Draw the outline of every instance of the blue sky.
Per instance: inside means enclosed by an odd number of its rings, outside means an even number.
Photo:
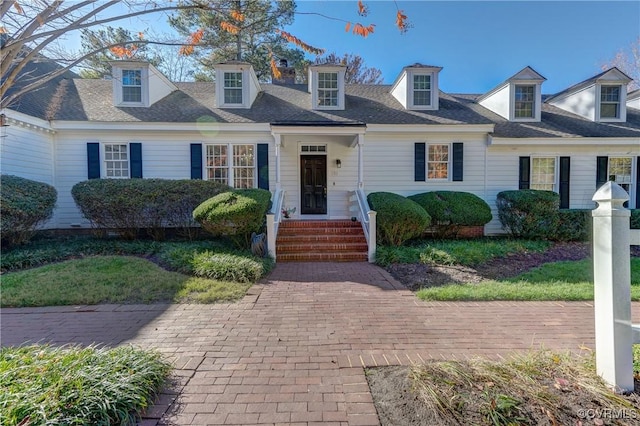
[[[528,65],[548,79],[543,85],[543,93],[555,93],[599,73],[601,64],[614,56],[619,49],[626,48],[640,36],[640,1],[499,1],[495,2],[477,1],[366,1],[370,14],[364,18],[357,16],[357,1],[326,1],[298,1],[298,12],[316,12],[346,20],[376,24],[375,33],[365,39],[345,32],[344,23],[325,19],[311,15],[298,14],[293,25],[286,29],[309,44],[339,53],[357,53],[365,59],[366,65],[381,69],[386,83],[392,83],[404,66],[417,62],[444,67],[440,75],[440,86],[443,91],[461,93],[484,93]],[[414,26],[404,36],[398,32],[394,25],[397,7],[404,11]]]

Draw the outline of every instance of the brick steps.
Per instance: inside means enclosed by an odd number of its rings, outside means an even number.
[[[342,220],[323,221],[315,220],[308,221],[296,220],[285,220],[280,224],[276,244],[277,262],[296,261],[334,261],[338,262],[347,261],[367,261],[368,257],[367,253],[368,249],[367,243],[360,223]]]

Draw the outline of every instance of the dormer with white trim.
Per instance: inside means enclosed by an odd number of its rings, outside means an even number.
[[[391,94],[402,104],[405,109],[412,110],[438,110],[439,106],[439,96],[438,75],[442,68],[440,67],[416,63],[412,65],[404,67],[391,88]]]
[[[637,89],[633,91],[628,93],[627,94],[627,99],[626,104],[627,108],[632,108],[640,110],[640,89]]]
[[[515,122],[541,122],[541,85],[546,79],[532,68],[527,66],[504,82],[499,85],[484,95],[483,95],[476,101],[481,105],[508,120]]]
[[[338,64],[320,64],[309,66],[308,90],[311,94],[312,109],[317,110],[345,110],[345,77],[347,66]]]
[[[618,68],[614,67],[606,71],[573,86],[549,98],[546,102],[559,108],[578,115],[595,122],[626,122],[627,84],[632,80]]]
[[[165,97],[178,88],[150,63],[142,61],[110,61],[112,68],[113,94],[114,107],[148,107]]]
[[[259,81],[251,64],[240,61],[231,61],[214,65],[216,77],[215,85],[216,99],[216,105],[220,108],[230,108],[249,109],[252,105],[261,90]]]

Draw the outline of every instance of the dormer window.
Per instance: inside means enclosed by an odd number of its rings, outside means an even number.
[[[318,72],[318,93],[317,97],[318,101],[318,106],[325,107],[338,107],[338,101],[339,90],[338,83],[338,72]]]
[[[313,65],[309,67],[308,91],[311,93],[311,107],[316,110],[345,110],[345,78],[346,66],[337,64],[322,64],[320,65]]]
[[[231,61],[214,65],[216,75],[215,90],[216,103],[218,108],[230,108],[249,109],[252,105],[261,90],[259,82],[251,64],[239,61]]]
[[[243,104],[242,76],[242,72],[224,72],[224,104]]]
[[[600,119],[620,119],[620,108],[621,86],[606,86],[601,86],[600,107]]]
[[[535,104],[535,85],[515,85],[515,93],[514,116],[516,118],[535,118],[536,105]]]
[[[141,103],[142,101],[142,69],[136,69],[126,70],[122,70],[122,102]]]
[[[429,74],[413,74],[413,100],[412,104],[415,106],[431,106],[432,102],[431,75]]]

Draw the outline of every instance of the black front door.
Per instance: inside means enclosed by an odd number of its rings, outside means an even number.
[[[327,195],[326,156],[301,156],[301,192],[302,196],[301,207],[301,214],[327,214]]]

